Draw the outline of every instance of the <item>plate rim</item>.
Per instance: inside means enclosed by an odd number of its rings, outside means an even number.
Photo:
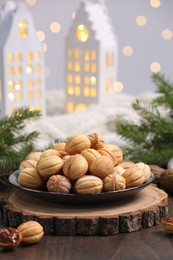
[[[8,179],[10,183],[21,190],[37,194],[42,194],[50,196],[58,196],[82,198],[91,197],[100,197],[105,195],[105,196],[109,194],[109,195],[113,195],[117,194],[124,193],[131,191],[137,190],[143,188],[147,186],[153,182],[155,178],[154,174],[151,171],[151,175],[148,181],[145,182],[141,185],[125,189],[113,191],[103,192],[98,193],[94,194],[83,194],[67,193],[51,192],[44,190],[40,190],[27,188],[20,185],[18,182],[17,178],[19,174],[19,170],[17,170],[10,174],[10,175]]]

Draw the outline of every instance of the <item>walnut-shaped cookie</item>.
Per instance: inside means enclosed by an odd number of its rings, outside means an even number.
[[[47,183],[47,187],[48,191],[52,192],[65,193],[69,193],[71,188],[71,184],[70,180],[66,177],[61,175],[53,175],[48,179]]]
[[[122,162],[123,158],[123,153],[121,149],[117,146],[112,144],[105,144],[103,147],[111,151],[112,153],[113,151],[113,153],[116,158],[116,163],[118,164]]]
[[[135,163],[131,161],[124,161],[118,164],[118,166],[120,166],[124,168],[125,170],[129,168],[130,168],[130,167],[135,165]]]
[[[138,162],[140,163],[136,163],[136,166],[143,170],[145,177],[145,178],[144,182],[148,181],[150,179],[151,175],[151,170],[149,166],[149,165],[146,164],[142,162]]]
[[[28,160],[35,160],[37,163],[38,161],[39,160],[42,153],[43,152],[32,152],[28,154],[26,158]]]
[[[103,147],[97,150],[102,156],[109,156],[113,161],[115,166],[116,165],[117,165],[118,160],[117,159],[115,155],[111,150],[106,148],[107,147]]]
[[[55,143],[52,147],[52,149],[54,149],[58,151],[61,155],[61,157],[63,157],[68,154],[67,153],[65,150],[66,143],[64,142],[61,143]]]
[[[126,182],[126,186],[127,188],[134,187],[138,186],[143,184],[145,180],[145,175],[142,169],[141,169],[135,165],[133,166],[128,169],[123,173],[123,177],[125,178]]]
[[[114,167],[114,171],[115,173],[120,175],[123,176],[123,174],[126,170],[122,167],[118,165]]]
[[[89,168],[89,172],[92,173],[90,174],[96,176],[102,179],[106,177],[108,175],[112,173],[113,173],[114,169],[114,163],[112,159],[110,157],[106,156],[101,156],[97,158],[96,158],[90,166]]]
[[[85,149],[90,148],[91,144],[90,140],[89,139],[86,135],[81,134],[78,134],[74,135],[68,138],[66,144],[65,149],[68,154],[72,155],[80,153],[81,151]]]
[[[40,159],[44,157],[51,156],[53,155],[61,157],[61,156],[60,152],[54,149],[48,149],[44,151],[43,151],[40,157]]]
[[[74,154],[76,155],[72,155],[66,160],[65,161],[63,167],[63,172],[65,176],[71,180],[76,180],[87,173],[88,169],[88,164],[86,160],[83,156],[79,154]]]
[[[93,194],[100,193],[102,191],[103,187],[103,181],[99,178],[95,176],[87,175],[81,177],[76,181],[75,186],[75,190],[77,194]]]
[[[52,156],[48,156],[40,158],[40,159],[37,164],[37,166],[36,168],[40,176],[45,177],[43,178],[48,178],[53,175],[56,174],[60,173],[63,166],[64,162],[61,158],[55,155],[50,155]]]
[[[104,190],[105,191],[111,191],[122,190],[126,188],[126,182],[125,180],[121,175],[117,174],[114,171],[114,173],[109,175],[103,180]]]
[[[92,134],[87,135],[89,139],[91,142],[91,148],[95,149],[96,150],[103,147],[105,143],[105,142],[102,136],[101,136],[97,133],[90,133]]]
[[[20,185],[27,188],[36,189],[41,189],[43,187],[44,183],[44,179],[39,175],[37,170],[34,168],[23,168],[25,169],[21,170],[18,176],[18,181]]]
[[[101,155],[97,150],[90,148],[86,149],[84,149],[81,153],[81,155],[87,160],[89,167],[93,161],[97,158],[101,156]]]
[[[30,159],[26,160],[23,160],[20,164],[19,168],[19,172],[25,168],[36,168],[37,162],[38,161],[32,160],[28,160]]]

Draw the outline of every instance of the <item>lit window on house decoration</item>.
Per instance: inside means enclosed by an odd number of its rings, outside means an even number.
[[[109,53],[107,51],[105,54],[105,67],[106,69],[109,68]]]
[[[85,85],[89,85],[90,81],[89,80],[89,76],[85,76],[84,79],[84,83]]]
[[[72,112],[74,108],[74,104],[72,102],[68,102],[67,105],[67,110],[68,112]]]
[[[81,42],[86,42],[88,40],[89,36],[89,32],[87,28],[84,24],[80,24],[80,26],[79,24],[76,30],[76,35],[77,39]]]
[[[29,79],[28,82],[28,88],[32,88],[34,83],[35,82],[31,79]]]
[[[81,82],[81,80],[80,75],[75,75],[75,82],[76,84],[80,84]]]
[[[13,54],[12,53],[8,53],[7,57],[8,61],[9,62],[13,62]]]
[[[74,57],[75,59],[79,59],[80,57],[80,50],[76,49],[74,51]]]
[[[24,19],[20,21],[18,25],[19,31],[19,33],[22,38],[26,38],[28,35],[27,21]]]
[[[110,55],[112,56],[110,58],[111,62],[111,66],[113,67],[115,64],[115,53],[112,51]]]
[[[17,81],[15,85],[15,89],[18,90],[20,90],[22,86],[22,82],[21,81]]]
[[[90,53],[87,49],[85,52],[84,50],[84,60],[89,61],[90,59]]]
[[[22,93],[18,93],[17,96],[17,100],[20,101],[24,98],[23,97]]]
[[[41,68],[40,64],[37,64],[35,68],[36,73],[40,73],[41,72]]]
[[[83,92],[84,96],[88,97],[90,92],[90,91],[89,87],[84,87],[84,88]]]
[[[14,101],[15,100],[15,96],[13,92],[9,92],[8,97],[11,101]]]
[[[21,62],[22,60],[22,55],[19,51],[16,55],[16,58],[17,62]]]
[[[79,62],[75,62],[74,69],[75,72],[79,72],[80,70],[80,63]]]
[[[29,111],[34,111],[34,107],[35,106],[31,105],[28,107]]]
[[[22,73],[22,67],[21,66],[17,66],[16,69],[16,73],[17,75],[21,75]]]
[[[28,99],[33,99],[34,95],[32,91],[28,92]]]
[[[36,93],[36,97],[39,99],[40,99],[42,95],[41,91],[39,91]]]
[[[91,78],[90,76],[90,84],[92,85],[96,85],[96,77],[92,76]]]
[[[86,110],[87,106],[86,108],[86,105],[81,103],[81,104],[76,105],[75,110],[76,112]]]
[[[91,95],[90,93],[91,97],[95,98],[93,97],[96,97],[96,88],[91,88],[90,92],[91,90]]]
[[[108,81],[109,80],[105,79],[104,84],[104,90],[107,95],[109,92],[109,86]]]
[[[95,51],[91,51],[91,60],[96,60],[96,52]]]
[[[41,78],[40,80],[39,78],[35,80],[35,84],[38,86],[41,86],[42,83]]]
[[[67,66],[68,70],[73,70],[73,63],[70,61],[68,61]]]
[[[84,69],[87,73],[90,69],[90,65],[87,61],[87,63],[84,63]]]
[[[14,90],[14,82],[11,80],[8,81],[9,90]]]
[[[68,49],[67,51],[68,57],[72,57],[73,56],[73,52],[72,49]]]
[[[72,74],[68,74],[67,79],[68,83],[73,83],[73,78]]]
[[[39,61],[41,57],[40,52],[35,52],[34,55],[35,60],[38,61]]]
[[[13,76],[14,74],[14,68],[13,67],[9,67],[8,72],[9,76]]]
[[[96,65],[97,64],[93,63],[91,65],[91,71],[92,73],[96,73],[97,69],[96,70]]]
[[[37,111],[41,111],[42,109],[42,108],[41,104],[37,104],[36,109]]]
[[[74,94],[74,90],[73,86],[68,86],[68,90],[67,91],[69,95],[73,95]]]
[[[30,65],[29,64],[26,68],[26,72],[27,74],[31,74],[32,70],[32,66]]]
[[[80,88],[81,87],[77,86],[75,88],[75,95],[78,96],[80,95]]]
[[[33,60],[33,56],[32,52],[28,52],[27,55],[27,59],[28,61],[32,61]]]

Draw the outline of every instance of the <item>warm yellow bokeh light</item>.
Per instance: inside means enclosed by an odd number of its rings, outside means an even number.
[[[61,28],[61,26],[58,22],[54,22],[50,24],[50,29],[53,33],[57,33],[60,32]]]
[[[167,28],[162,31],[162,35],[163,39],[168,40],[172,39],[173,35],[173,32],[169,29]]]
[[[46,43],[42,43],[44,53],[46,53],[48,48],[47,44]]]
[[[150,0],[150,5],[155,8],[158,8],[161,4],[162,3],[158,0]]]
[[[113,87],[115,92],[122,92],[122,91],[124,87],[122,82],[120,81],[118,81],[114,83]]]
[[[147,18],[144,16],[141,15],[137,17],[136,20],[137,25],[141,26],[145,26],[147,22]]]
[[[45,40],[45,33],[42,31],[37,31],[36,34],[39,40],[40,42],[41,40],[41,42]]]
[[[15,96],[13,92],[9,92],[8,96],[11,101],[13,101],[15,98]]]
[[[154,62],[150,64],[150,70],[154,73],[156,73],[160,71],[161,70],[161,66],[160,63],[156,62]]]
[[[86,42],[88,40],[89,36],[89,32],[87,28],[84,24],[80,24],[80,26],[79,24],[76,30],[76,35],[77,39],[81,42]]]
[[[26,73],[29,74],[32,72],[32,66],[30,65],[26,67]]]
[[[32,6],[36,5],[37,1],[38,0],[26,0],[26,3],[31,6]]]
[[[133,47],[129,45],[127,45],[123,47],[122,51],[125,56],[131,56],[133,53]]]

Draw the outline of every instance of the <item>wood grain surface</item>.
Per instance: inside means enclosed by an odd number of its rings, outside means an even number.
[[[21,246],[14,249],[15,250],[7,251],[0,248],[0,259],[5,260],[51,260],[98,260],[148,260],[173,260],[173,235],[167,234],[160,223],[159,225],[149,228],[143,229],[139,231],[130,233],[125,233],[109,236],[65,236],[45,235],[39,243],[31,246]],[[173,217],[173,197],[169,197],[168,201],[169,209],[168,215]],[[0,188],[0,197],[4,198],[5,194],[9,194],[11,190]],[[1,227],[5,227],[1,217]]]
[[[149,228],[159,224],[162,217],[167,216],[167,194],[162,190],[152,185],[149,185],[134,196],[121,200],[109,203],[90,205],[67,205],[51,203],[38,199],[32,197],[19,191],[13,192],[8,198],[3,200],[2,206],[3,218],[5,224],[10,226],[15,227],[28,220],[36,220],[43,226],[45,234],[68,235],[114,235],[120,233],[131,232],[143,229],[144,228]]]

